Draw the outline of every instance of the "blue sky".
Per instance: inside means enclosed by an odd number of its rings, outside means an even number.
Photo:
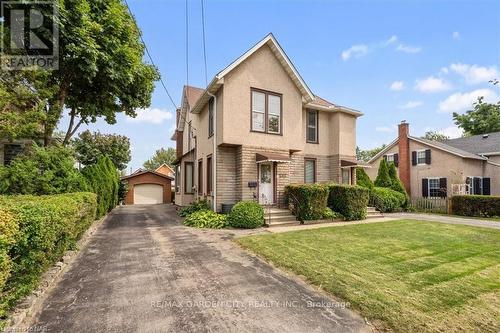
[[[421,135],[430,128],[454,136],[460,135],[453,123],[451,113],[465,111],[477,95],[485,95],[490,101],[498,101],[500,90],[487,82],[492,77],[500,78],[500,1],[494,1],[288,1],[225,1],[205,0],[206,41],[209,80],[219,71],[267,34],[273,33],[314,93],[332,102],[358,109],[366,114],[358,120],[357,133],[358,145],[363,148],[372,148],[395,139],[395,125],[404,119],[410,123],[412,135]],[[176,104],[180,103],[182,87],[186,82],[185,49],[185,2],[176,0],[128,0],[135,15],[149,49]],[[108,125],[101,121],[83,128],[127,135],[131,140],[133,157],[129,167],[136,169],[160,147],[173,147],[174,143],[170,139],[174,126],[175,110],[159,83],[154,93],[150,110],[142,111],[137,119],[132,120],[120,115],[116,125]],[[199,0],[189,1],[189,84],[201,87],[205,86],[202,46],[201,8]],[[68,120],[63,118],[59,128],[64,129]]]

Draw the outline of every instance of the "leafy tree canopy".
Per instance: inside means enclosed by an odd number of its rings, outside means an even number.
[[[434,141],[438,141],[441,142],[450,139],[449,136],[439,133],[435,131],[427,131],[422,138]]]
[[[102,134],[98,132],[93,133],[88,130],[86,130],[73,140],[73,144],[76,154],[77,160],[84,165],[89,165],[96,164],[101,157],[107,156],[119,170],[124,170],[131,159],[130,141],[128,137],[115,134]]]
[[[356,155],[358,160],[367,162],[368,161],[386,147],[386,145],[384,144],[380,147],[379,147],[369,150],[364,150],[360,149],[357,145],[356,150]]]
[[[176,150],[173,148],[168,148],[166,149],[162,148],[158,150],[156,150],[156,151],[152,157],[143,164],[144,168],[148,170],[154,170],[156,169],[164,163],[170,166],[172,166],[174,161],[176,157]]]
[[[496,104],[484,103],[484,97],[481,96],[473,105],[473,109],[468,111],[464,114],[453,113],[453,119],[455,120],[455,124],[462,128],[467,135],[477,135],[500,131],[500,100]]]

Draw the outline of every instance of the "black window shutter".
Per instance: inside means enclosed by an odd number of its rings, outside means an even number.
[[[483,178],[482,183],[482,189],[483,195],[491,195],[491,189],[490,191],[491,182],[490,178]]]
[[[428,180],[427,178],[423,178],[422,181],[422,197],[428,197]]]
[[[474,177],[473,180],[474,195],[481,195],[482,192],[481,189],[482,182],[480,177]]]
[[[417,153],[418,152],[414,151],[412,153],[412,165],[415,166],[417,165]]]
[[[447,197],[447,178],[440,178],[440,197],[444,197],[443,198]]]
[[[394,154],[394,163],[397,168],[399,165],[399,154],[395,153],[397,154]]]
[[[426,164],[430,165],[431,163],[431,151],[432,150],[429,149],[425,150],[425,158]]]

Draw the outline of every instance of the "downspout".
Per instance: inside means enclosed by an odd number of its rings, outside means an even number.
[[[213,174],[212,184],[213,190],[213,195],[214,211],[217,212],[217,97],[211,93],[207,90],[207,94],[214,99],[214,112],[213,119],[214,125],[213,123],[214,128],[213,139],[213,154],[212,152],[213,160],[212,172]]]

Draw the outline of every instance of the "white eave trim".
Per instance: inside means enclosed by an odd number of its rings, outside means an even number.
[[[389,144],[382,150],[370,159],[367,163],[372,163],[381,156],[385,153],[396,144],[398,143],[399,138],[397,138]]]
[[[412,140],[416,141],[420,143],[449,153],[463,158],[474,159],[483,160],[487,160],[487,158],[477,155],[474,156],[476,157],[469,156],[465,156],[457,152],[446,149],[445,148],[434,145],[414,137],[410,136],[409,135],[409,139]]]

